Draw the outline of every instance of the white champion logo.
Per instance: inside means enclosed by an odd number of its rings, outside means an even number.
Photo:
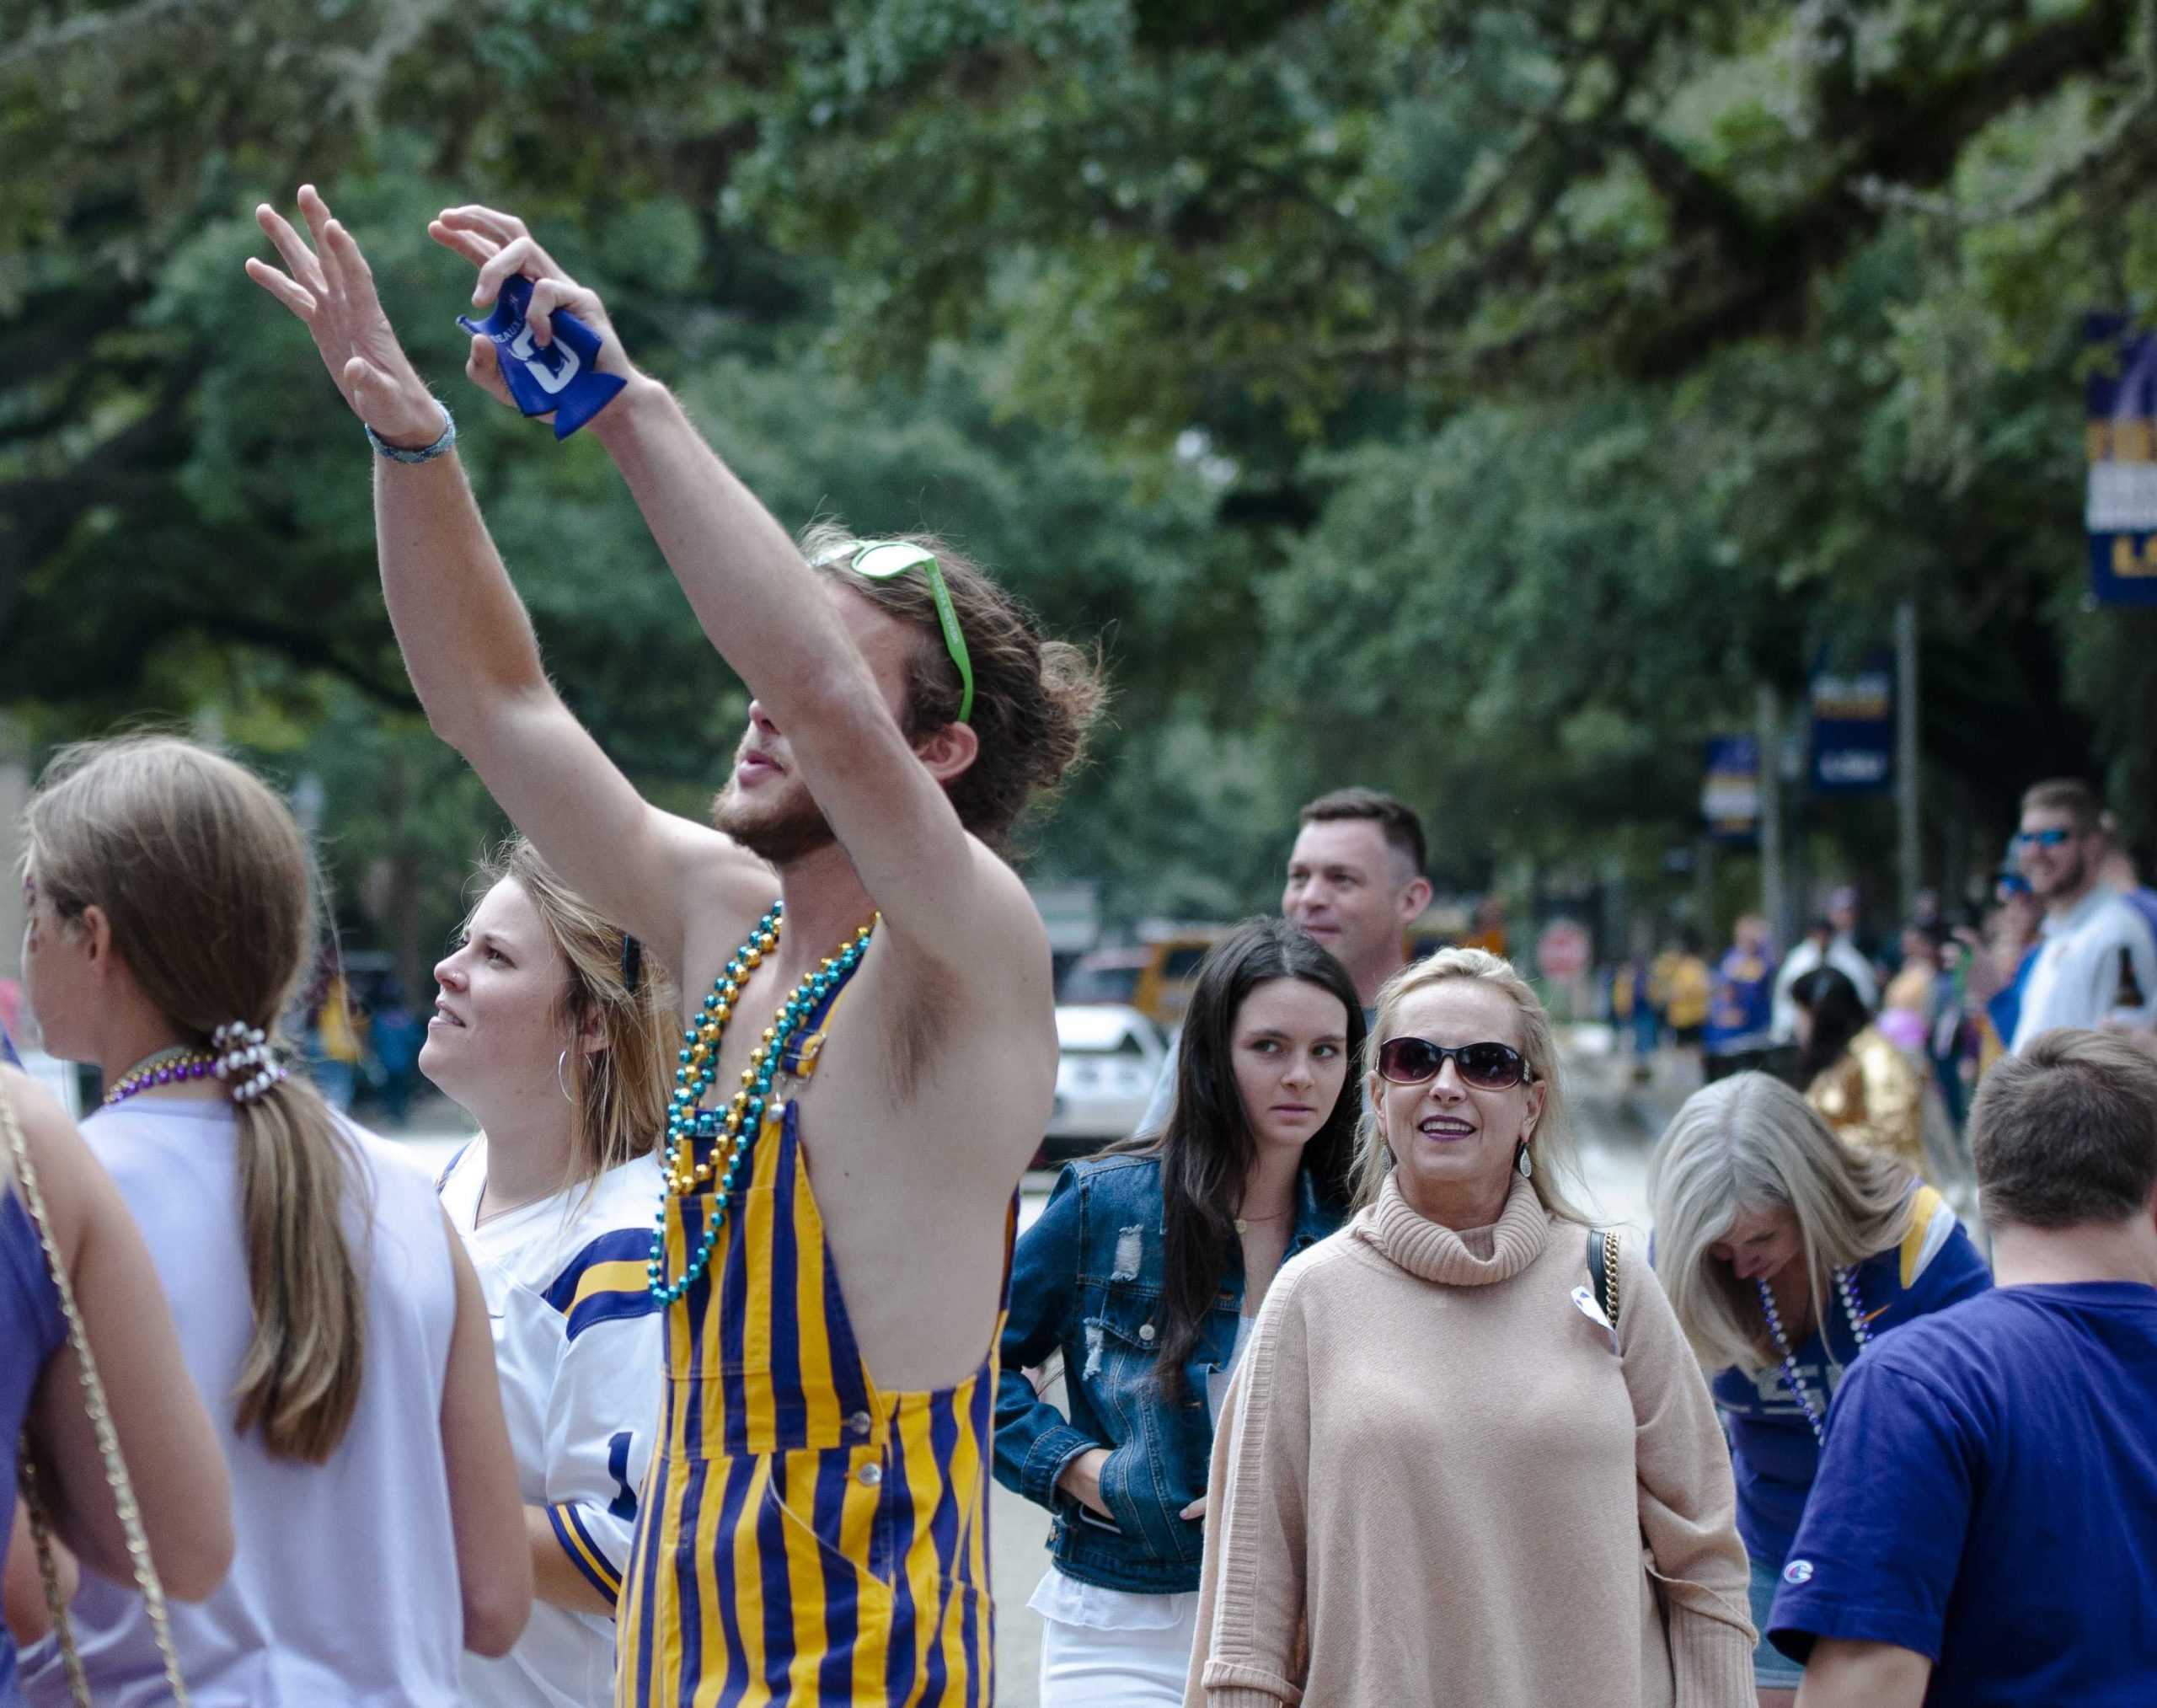
[[[1794,1559],[1787,1563],[1781,1574],[1784,1581],[1790,1585],[1801,1585],[1810,1581],[1815,1573],[1812,1561],[1801,1559]]]

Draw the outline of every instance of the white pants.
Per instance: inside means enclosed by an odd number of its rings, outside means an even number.
[[[1095,1629],[1044,1616],[1041,1650],[1040,1708],[1182,1708],[1186,1676],[1196,1634],[1198,1595],[1191,1593],[1144,1598],[1175,1611],[1175,1623],[1144,1629]]]

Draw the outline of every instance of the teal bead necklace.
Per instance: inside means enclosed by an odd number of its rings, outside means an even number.
[[[775,902],[715,978],[693,1023],[684,1031],[670,1102],[661,1193],[646,1267],[648,1291],[664,1306],[680,1299],[708,1266],[725,1219],[726,1202],[757,1135],[787,1047],[822,1002],[849,977],[865,953],[879,916],[875,916],[798,983],[763,1032],[724,1116],[698,1106],[715,1079],[720,1045],[747,978],[778,945],[784,905]],[[718,1183],[710,1220],[680,1278],[669,1282],[665,1273],[665,1238],[668,1198],[687,1197],[715,1177]],[[698,1139],[712,1141],[704,1160],[695,1159]],[[716,1169],[720,1149],[728,1152],[723,1170]]]

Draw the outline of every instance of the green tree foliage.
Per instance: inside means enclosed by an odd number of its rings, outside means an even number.
[[[240,277],[254,203],[313,176],[368,246],[399,328],[463,417],[467,460],[567,696],[644,787],[695,811],[740,727],[741,691],[704,643],[597,447],[546,443],[458,379],[464,269],[426,242],[425,217],[452,200],[514,205],[609,299],[632,350],[672,382],[781,519],[943,529],[997,567],[1065,634],[1102,637],[1119,690],[1113,724],[1038,843],[1043,871],[1105,879],[1121,912],[1266,906],[1293,803],[1349,777],[1393,785],[1432,812],[1446,878],[1478,884],[1506,857],[1647,853],[1690,828],[1701,736],[1749,720],[1756,680],[1796,690],[1817,647],[1871,643],[1900,597],[1922,604],[1933,806],[1986,827],[2029,774],[2084,764],[2091,737],[2139,817],[2157,691],[2139,614],[2082,609],[2076,329],[2082,308],[2157,299],[2157,31],[2149,0],[1254,1],[1196,8],[1148,0],[650,0],[625,7],[427,0],[51,0],[0,7],[0,134],[18,170],[0,181],[0,692],[51,735],[211,703],[269,763],[323,778],[347,894],[387,864],[441,890],[492,817],[431,769],[374,584],[365,457],[299,333]]]

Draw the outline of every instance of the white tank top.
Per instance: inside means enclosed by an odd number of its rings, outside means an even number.
[[[348,1228],[367,1300],[365,1363],[357,1408],[347,1435],[324,1465],[272,1458],[258,1429],[238,1434],[233,1395],[252,1325],[236,1154],[238,1123],[225,1101],[135,1099],[86,1120],[83,1130],[140,1223],[174,1310],[186,1363],[222,1434],[233,1486],[236,1553],[227,1582],[202,1604],[169,1604],[178,1658],[196,1708],[454,1708],[463,1630],[440,1421],[456,1304],[450,1239],[429,1177],[393,1145],[354,1129],[372,1195],[371,1219],[362,1201],[348,1201]],[[166,1702],[162,1668],[138,1596],[86,1569],[70,1614],[94,1701],[120,1708]],[[70,1698],[54,1644],[49,1640],[25,1656],[22,1684],[31,1708],[64,1708]]]

